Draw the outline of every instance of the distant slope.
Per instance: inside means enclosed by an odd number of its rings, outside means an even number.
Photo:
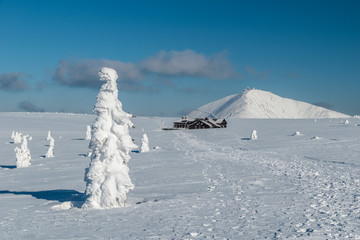
[[[350,117],[344,114],[303,102],[281,97],[270,92],[253,89],[247,89],[241,93],[229,96],[202,106],[188,114],[188,117],[193,118],[215,117],[218,118],[260,118],[283,119],[310,118],[339,118]]]

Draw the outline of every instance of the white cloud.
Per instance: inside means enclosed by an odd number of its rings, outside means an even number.
[[[163,51],[159,52],[156,56],[147,58],[147,59],[141,62],[141,67],[143,71],[150,73],[169,76],[180,76],[203,77],[215,79],[219,79],[236,78],[240,76],[236,71],[232,69],[230,62],[226,59],[223,52],[207,58],[204,54],[197,53],[192,50],[186,50],[184,51],[173,51],[167,52]]]
[[[113,68],[118,71],[119,79],[118,81],[120,89],[131,91],[150,91],[149,87],[145,85],[143,80],[150,76],[165,77],[170,78],[187,76],[188,77],[201,77],[215,79],[220,79],[239,78],[239,74],[233,69],[230,63],[225,57],[223,52],[209,57],[191,50],[183,51],[161,51],[154,56],[149,57],[142,61],[133,63],[114,60],[100,59],[61,60],[53,76],[54,80],[63,85],[78,87],[89,87],[98,88],[102,84],[98,80],[98,72],[101,67],[105,66]]]

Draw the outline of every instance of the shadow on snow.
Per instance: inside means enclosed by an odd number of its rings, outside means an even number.
[[[56,190],[35,191],[16,191],[0,190],[0,194],[4,194],[25,195],[30,195],[38,199],[50,200],[62,202],[71,201],[79,201],[82,199],[83,193],[79,192],[75,190],[58,189]]]
[[[9,169],[13,169],[16,168],[16,165],[0,165],[1,168]]]

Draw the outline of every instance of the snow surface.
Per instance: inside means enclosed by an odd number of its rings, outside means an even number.
[[[303,102],[281,97],[270,92],[254,89],[245,89],[242,93],[231,95],[216,101],[209,103],[198,108],[188,114],[188,117],[193,118],[203,118],[207,117],[212,118],[260,118],[283,119],[330,118],[339,118],[350,117],[347,115]]]
[[[95,120],[95,116],[87,115],[36,113],[0,113],[0,219],[1,239],[266,239],[360,239],[360,233],[360,126],[360,119],[350,118],[348,124],[343,124],[343,119],[293,120],[249,119],[229,119],[227,128],[215,129],[162,131],[159,126],[171,126],[175,118],[147,118],[139,117],[133,120],[136,127],[130,131],[132,137],[140,144],[144,130],[154,146],[160,147],[145,154],[131,153],[129,164],[131,178],[136,187],[128,195],[127,207],[103,210],[80,209],[85,184],[83,177],[90,158],[86,157],[89,141],[84,140],[84,128]],[[32,155],[32,166],[25,168],[15,168],[14,145],[10,139],[12,128],[32,136],[33,140],[27,143]],[[56,141],[56,154],[54,158],[41,158],[47,148],[46,133],[49,128]],[[250,133],[255,128],[262,136],[255,141],[248,141]],[[295,129],[302,134],[295,137],[291,136]],[[319,136],[318,141],[310,140],[314,136]]]

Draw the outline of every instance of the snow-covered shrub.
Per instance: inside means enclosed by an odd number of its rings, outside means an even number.
[[[16,132],[12,131],[11,137],[12,141],[15,137],[15,133]]]
[[[14,137],[13,139],[14,143],[21,143],[22,141],[22,137],[23,139],[22,135],[23,134],[19,132],[15,132]]]
[[[149,141],[147,135],[144,133],[143,135],[141,148],[140,151],[140,152],[144,153],[142,152],[146,152],[150,151],[149,145]]]
[[[296,131],[291,135],[294,136],[300,136],[302,134],[298,131]]]
[[[349,120],[347,119],[342,123],[346,125],[349,124]]]
[[[115,70],[103,67],[99,74],[100,80],[105,81],[100,90],[94,109],[97,117],[92,125],[92,137],[89,146],[91,158],[90,165],[85,171],[85,179],[86,184],[85,195],[86,199],[82,207],[85,208],[103,208],[124,207],[125,205],[128,191],[134,188],[128,173],[129,171],[127,164],[130,158],[129,154],[132,149],[137,148],[129,134],[129,127],[134,127],[129,118],[129,114],[125,113],[122,109],[122,105],[118,98],[118,91],[116,81],[118,76]]]
[[[51,137],[50,139],[49,148],[45,156],[47,158],[55,157],[54,156],[54,138]]]
[[[28,137],[24,136],[22,138],[22,143],[20,148],[16,147],[14,150],[16,155],[16,167],[18,168],[27,167],[31,166],[31,155],[27,145],[27,138]]]
[[[310,139],[315,140],[319,140],[321,138],[317,136],[315,136]]]
[[[87,127],[87,128],[85,140],[91,140],[91,128],[88,124]]]
[[[253,130],[250,137],[250,140],[256,140],[257,138],[257,131],[255,130]]]
[[[48,140],[48,141],[52,138],[51,133],[51,131],[48,131],[48,134],[46,140]]]

